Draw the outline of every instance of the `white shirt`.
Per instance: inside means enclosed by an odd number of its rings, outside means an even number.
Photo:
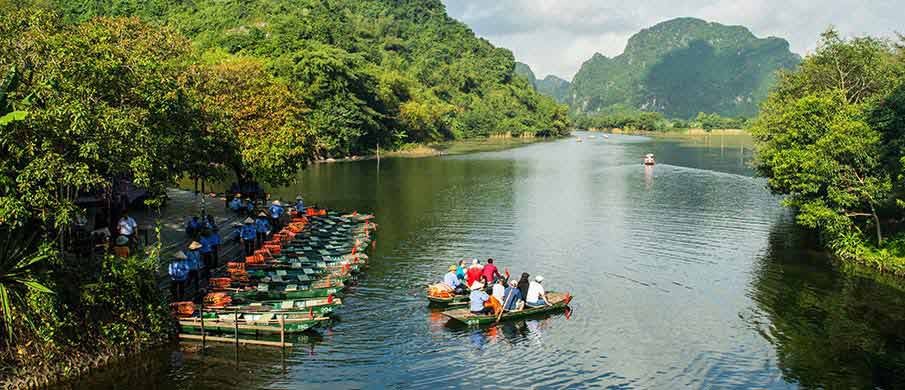
[[[121,218],[118,224],[119,233],[122,235],[132,235],[137,227],[136,221],[131,217],[124,217],[126,218]]]
[[[501,303],[503,302],[505,287],[501,284],[494,284],[492,290],[492,295],[498,299]]]
[[[544,289],[541,284],[535,281],[530,281],[526,299],[524,300],[527,302],[537,302],[540,298],[540,296],[545,294]]]

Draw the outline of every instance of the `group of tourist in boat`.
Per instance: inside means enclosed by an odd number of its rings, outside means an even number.
[[[519,311],[526,307],[541,307],[549,305],[543,285],[543,276],[538,275],[531,281],[529,273],[522,273],[518,281],[511,279],[508,270],[501,274],[499,269],[494,263],[494,259],[490,258],[483,265],[478,259],[473,259],[468,267],[463,259],[456,265],[450,265],[448,273],[444,275],[443,284],[457,295],[469,295],[469,310],[476,315],[497,315],[505,311]]]
[[[185,297],[187,286],[193,285],[197,292],[201,278],[207,278],[211,270],[219,266],[219,251],[222,240],[219,230],[212,215],[199,216],[192,216],[186,223],[185,230],[189,242],[184,250],[175,253],[168,267],[168,271],[171,281],[171,295],[176,301]],[[226,240],[241,243],[245,256],[250,256],[268,240],[273,231],[279,231],[288,215],[286,207],[280,200],[273,200],[268,207],[252,198],[244,201],[241,193],[237,193],[226,205],[229,209],[241,215],[253,215],[258,211],[254,219],[249,216],[240,223],[233,223],[234,230]],[[291,209],[298,210],[305,210],[303,198],[299,195]]]

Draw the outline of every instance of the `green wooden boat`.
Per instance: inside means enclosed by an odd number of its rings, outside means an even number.
[[[322,317],[290,318],[286,316],[280,321],[280,313],[265,312],[257,314],[240,314],[238,321],[236,323],[234,314],[222,314],[218,316],[210,317],[205,312],[205,318],[203,322],[203,328],[205,332],[212,332],[233,334],[238,327],[238,333],[242,335],[277,334],[283,332],[287,334],[294,334],[304,332],[319,325],[329,322],[330,318]],[[179,324],[182,332],[200,334],[202,327],[202,321],[198,316],[186,318],[179,318]]]
[[[292,313],[302,313],[302,316],[313,314],[320,316],[328,316],[342,305],[342,300],[338,298],[310,298],[306,299],[274,300],[257,302],[247,301],[233,302],[229,306],[223,307],[205,307],[213,313],[233,313],[237,311],[240,313],[256,313],[269,312]]]
[[[284,284],[280,285],[265,285],[264,289],[257,286],[244,290],[229,292],[230,296],[235,299],[254,301],[284,300],[291,299],[320,298],[324,298],[330,295],[337,297],[342,297],[344,286],[340,283],[333,287],[317,288],[311,288],[303,286],[297,286],[294,288],[286,288],[290,287]]]
[[[456,295],[447,298],[441,297],[432,296],[428,294],[428,298],[430,306],[439,307],[448,307],[466,305],[470,300],[469,295]]]
[[[567,293],[548,292],[546,295],[551,305],[539,307],[525,307],[524,310],[504,312],[498,321],[505,321],[517,319],[539,314],[553,312],[565,309],[573,297]],[[493,315],[478,315],[471,313],[468,308],[460,308],[443,312],[442,314],[452,319],[470,326],[478,325],[491,324],[497,322],[497,317]]]

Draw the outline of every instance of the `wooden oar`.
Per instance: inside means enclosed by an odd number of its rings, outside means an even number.
[[[512,296],[512,289],[510,286],[510,292],[504,301],[502,305],[502,308],[500,312],[497,316],[496,321],[498,323],[504,311],[508,304],[509,298],[513,297]]]

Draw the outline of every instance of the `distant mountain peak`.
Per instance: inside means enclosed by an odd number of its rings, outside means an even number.
[[[750,116],[757,112],[758,104],[766,95],[776,70],[794,67],[801,59],[789,51],[788,41],[777,37],[759,38],[744,26],[729,26],[690,17],[682,17],[664,21],[642,30],[630,37],[623,53],[610,59],[597,52],[584,64],[573,79],[570,93],[573,110],[591,112],[615,105],[622,105],[639,109],[658,111],[673,117],[690,117],[700,112],[714,112],[730,116]]]

